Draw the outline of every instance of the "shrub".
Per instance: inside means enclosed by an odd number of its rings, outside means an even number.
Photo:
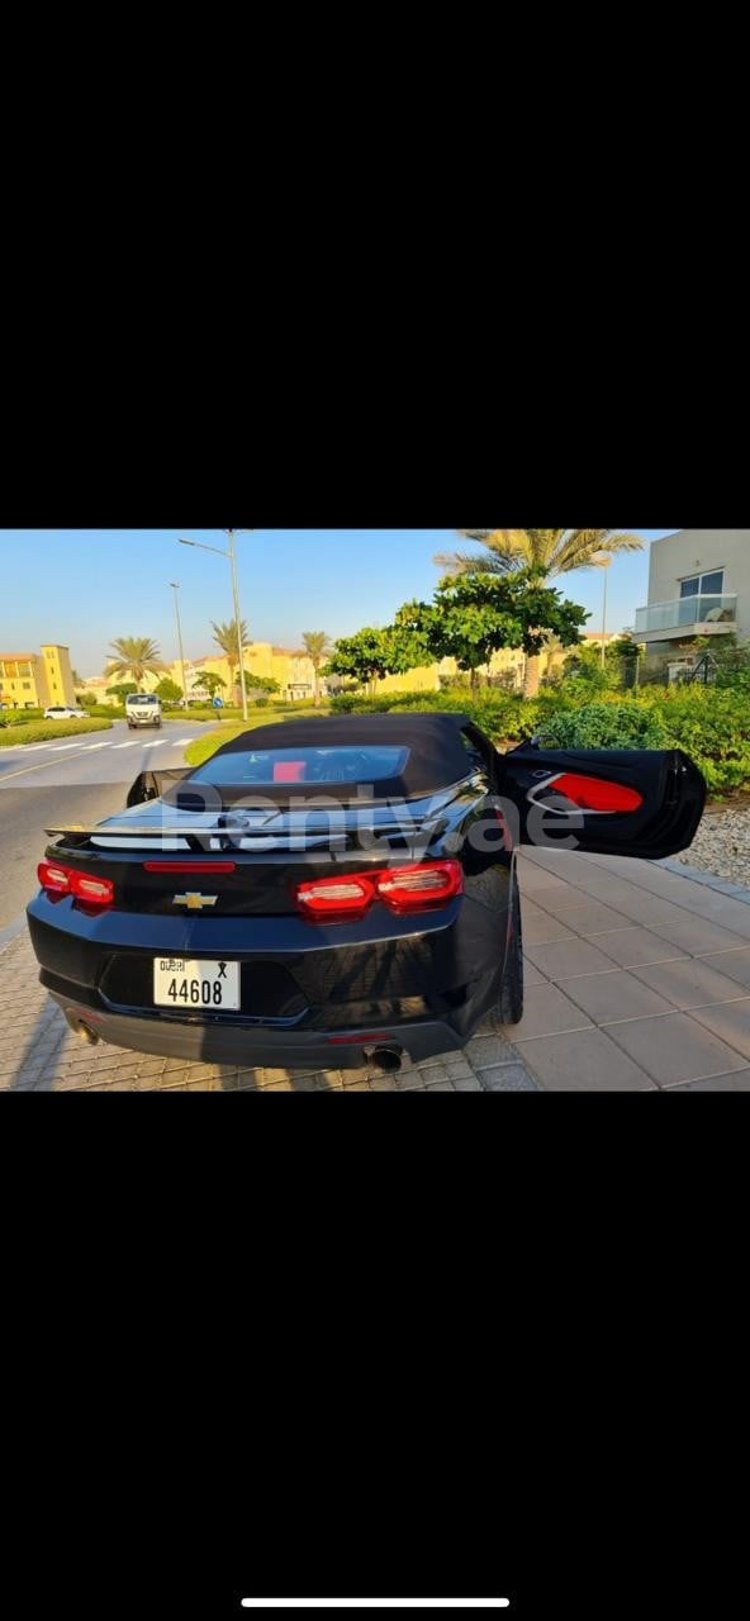
[[[380,713],[390,711],[394,706],[393,697],[372,699],[348,693],[344,693],[334,696],[330,701],[330,709],[332,713],[346,714],[351,713]]]
[[[600,748],[623,749],[658,749],[667,745],[666,729],[655,711],[639,704],[627,702],[612,703],[590,703],[574,709],[562,709],[541,721],[540,728],[542,745],[563,748],[596,749]]]
[[[0,726],[14,726],[23,725],[43,719],[43,710],[39,708],[24,709],[14,709],[0,710]]]
[[[750,785],[750,703],[742,689],[703,688],[691,687],[669,688],[654,705],[665,727],[669,744],[679,747],[693,759],[703,773],[712,792],[722,794]]]

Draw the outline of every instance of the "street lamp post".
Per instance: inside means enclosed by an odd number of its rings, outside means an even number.
[[[230,529],[227,533],[229,538],[229,553],[231,569],[235,619],[238,643],[238,649],[243,717],[246,722],[248,716],[245,670],[244,665],[244,650],[242,645],[240,608],[234,539],[235,531]]]
[[[181,672],[183,695],[183,707],[187,709],[187,692],[184,653],[182,637],[178,595],[179,587],[179,582],[168,582],[174,592],[174,601]]]
[[[604,573],[602,629],[601,664],[603,670],[606,666],[606,637],[608,572],[612,559],[610,555],[600,551],[592,557],[591,561],[602,568]]]
[[[229,548],[225,550],[182,538],[178,543],[217,553],[230,561],[235,623],[239,661],[243,719],[247,721],[248,715],[244,661],[244,650],[242,644],[241,619],[235,548],[234,542],[237,531],[231,529],[226,532],[229,539]]]

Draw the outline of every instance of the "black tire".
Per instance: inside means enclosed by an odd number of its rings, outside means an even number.
[[[516,1024],[522,1019],[524,1003],[524,966],[523,961],[521,907],[518,883],[514,872],[512,883],[512,893],[509,911],[505,967],[499,1003],[500,1020],[504,1024]]]

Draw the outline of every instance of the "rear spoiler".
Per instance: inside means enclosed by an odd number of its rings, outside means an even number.
[[[130,808],[161,797],[166,788],[179,782],[191,774],[192,767],[159,770],[149,770],[139,773],[128,794],[126,804]]]

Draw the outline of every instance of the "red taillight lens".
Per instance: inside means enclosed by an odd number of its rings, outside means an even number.
[[[73,895],[92,904],[111,905],[114,900],[114,884],[110,879],[89,877],[77,872],[71,872],[70,888]]]
[[[374,878],[367,875],[348,875],[344,877],[329,878],[303,883],[296,888],[295,895],[298,905],[306,916],[317,919],[354,918],[363,916],[374,898],[375,892]]]
[[[69,870],[61,866],[43,861],[38,867],[37,872],[39,883],[46,892],[52,894],[63,894],[70,893],[69,879],[70,875]]]
[[[446,860],[422,863],[407,867],[370,873],[331,877],[304,883],[295,889],[295,898],[303,914],[313,920],[341,921],[363,917],[374,900],[380,900],[393,911],[399,913],[424,911],[441,904],[463,891],[463,871],[458,861]]]
[[[90,876],[57,863],[43,862],[37,868],[39,882],[47,894],[54,895],[63,895],[68,894],[93,906],[108,906],[114,903],[114,885],[111,879]]]
[[[463,889],[463,874],[461,866],[457,861],[448,860],[420,864],[410,868],[394,869],[378,876],[377,887],[378,897],[395,911],[418,911],[443,902],[461,893]]]
[[[572,773],[563,773],[544,785],[584,810],[592,810],[606,813],[633,812],[643,805],[643,797],[637,790],[619,783]]]

